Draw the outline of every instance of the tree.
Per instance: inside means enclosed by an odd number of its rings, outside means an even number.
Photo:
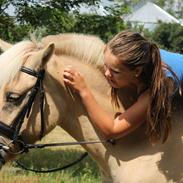
[[[71,12],[74,8],[76,12],[77,10],[82,4],[90,5],[96,5],[98,4],[100,0],[84,1],[86,0],[61,0],[63,1],[57,0],[46,0],[48,1],[40,0],[41,1],[33,0],[29,1],[25,0],[13,0],[13,4],[16,9],[16,18],[19,24],[24,25],[31,25],[32,28],[35,29],[39,27],[46,27],[48,31],[48,33],[52,33],[65,32],[69,30],[73,23],[73,17],[70,12]]]
[[[41,27],[47,31],[44,31],[48,34],[58,33],[62,32],[66,32],[70,30],[73,24],[73,16],[70,12],[75,8],[75,12],[82,4],[86,4],[87,6],[96,5],[101,1],[99,0],[93,0],[89,1],[81,0],[46,0],[48,1],[42,0],[0,0],[0,37],[9,41],[13,41],[13,42],[22,40],[24,37],[28,36],[29,32],[33,31]],[[14,16],[10,16],[6,11],[11,4],[15,9]]]
[[[105,41],[107,41],[117,33],[122,30],[126,28],[126,26],[122,19],[122,15],[128,12],[129,10],[130,9],[126,6],[123,6],[119,4],[115,4],[108,7],[104,7],[104,8],[106,11],[106,15],[99,15],[90,13],[86,14],[77,14],[75,15],[76,21],[72,30],[72,31],[77,32],[81,32],[85,34],[93,34],[97,35]]]
[[[114,35],[120,31],[124,29],[125,29],[125,25],[120,17],[111,15],[102,16],[93,14],[88,14],[80,15],[80,14],[76,16],[76,21],[73,28],[72,32],[78,32],[86,34],[90,34],[97,35],[105,41],[106,41],[112,37]]]
[[[14,25],[14,18],[9,16],[7,12],[6,11],[11,2],[12,1],[4,0],[0,0],[0,36],[5,39],[10,39],[11,37],[11,30],[13,29]]]
[[[90,1],[82,0],[49,0],[45,1],[41,0],[37,1],[38,0],[12,0],[11,3],[15,8],[14,24],[12,25],[13,29],[7,31],[11,35],[7,38],[15,41],[19,41],[24,37],[28,36],[29,32],[38,29],[43,28],[44,32],[43,35],[52,34],[62,33],[67,32],[75,32],[89,34],[94,34],[100,36],[102,39],[107,40],[113,35],[119,31],[119,30],[124,29],[124,24],[120,16],[126,11],[126,7],[119,6],[107,8],[105,9],[109,12],[106,16],[102,16],[93,14],[80,14],[79,9],[81,5],[85,4],[85,6],[98,6],[100,1],[101,0],[94,0]]]
[[[152,34],[152,39],[157,42],[160,46],[161,47],[171,51],[180,52],[178,53],[183,53],[183,27],[179,24],[163,23],[158,27],[156,29]]]

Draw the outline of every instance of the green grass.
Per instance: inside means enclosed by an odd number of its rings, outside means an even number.
[[[7,183],[21,183],[25,182],[38,183],[99,183],[100,181],[99,169],[94,162],[90,157],[86,157],[86,158],[77,164],[67,169],[61,171],[49,173],[36,173],[29,171],[23,170],[14,162],[7,164],[3,169],[0,174],[1,174],[0,182]],[[83,152],[81,151],[70,149],[72,150],[64,150],[56,149],[58,150],[48,149],[40,149],[38,150],[32,150],[27,154],[22,155],[18,160],[26,166],[26,167],[31,168],[38,170],[45,170],[49,169],[63,166],[69,163],[74,161],[81,156]]]
[[[15,162],[6,163],[0,172],[0,183],[100,183],[100,174],[99,169],[94,161],[88,156],[80,162],[73,166],[67,169],[61,171],[49,173],[36,173],[29,171],[24,170],[17,166]],[[22,163],[29,168],[33,168],[37,170],[45,170],[62,166],[66,165],[74,161],[79,158],[84,151],[80,146],[72,146],[67,148],[64,147],[60,148],[50,148],[38,149],[30,150],[30,152],[21,155],[18,160]],[[41,143],[49,143],[54,142],[73,141],[73,139],[69,136],[62,130],[59,128],[57,128],[54,130],[41,141]]]

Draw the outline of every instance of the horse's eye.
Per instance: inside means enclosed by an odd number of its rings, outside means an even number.
[[[16,93],[10,92],[8,92],[6,96],[6,101],[9,102],[17,102],[21,97],[22,96]]]

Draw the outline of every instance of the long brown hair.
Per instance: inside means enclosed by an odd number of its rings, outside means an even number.
[[[172,74],[178,80],[177,76],[171,69],[168,65],[164,64],[161,60],[160,52],[158,46],[154,43],[147,40],[142,36],[138,33],[129,31],[124,31],[117,34],[113,39],[109,41],[108,45],[112,53],[122,60],[125,65],[129,68],[133,70],[137,67],[142,66],[142,72],[140,76],[142,80],[146,85],[149,90],[150,98],[149,105],[147,111],[147,119],[146,117],[147,125],[146,132],[148,136],[152,142],[161,141],[164,143],[166,141],[171,129],[171,120],[170,122],[171,114],[171,98],[173,91],[173,85],[171,80],[166,77],[165,70],[168,69]],[[112,88],[111,93],[112,97],[112,101],[118,106],[119,105],[118,100],[117,93],[117,89]]]

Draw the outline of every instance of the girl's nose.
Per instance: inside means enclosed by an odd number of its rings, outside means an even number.
[[[110,70],[106,68],[105,71],[104,75],[106,76],[104,77],[111,78],[112,76]]]

